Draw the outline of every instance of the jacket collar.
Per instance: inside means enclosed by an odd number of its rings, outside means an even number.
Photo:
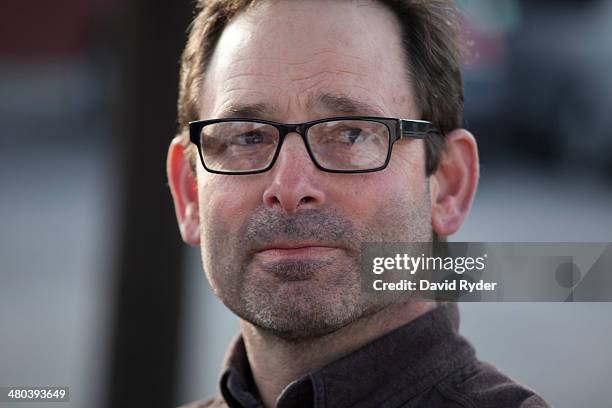
[[[373,341],[359,349],[288,385],[278,398],[277,407],[308,406],[353,406],[359,404],[370,406],[392,404],[394,400],[406,400],[431,387],[451,372],[475,358],[474,350],[465,339],[458,334],[459,316],[456,303],[446,303]],[[246,407],[260,406],[242,337],[238,336],[233,342],[226,357],[221,378],[221,393],[229,406]]]

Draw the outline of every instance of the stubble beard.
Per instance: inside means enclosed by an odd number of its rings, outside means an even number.
[[[208,256],[204,264],[215,268],[215,274],[207,273],[213,289],[222,302],[240,318],[277,337],[290,341],[299,341],[324,336],[365,317],[370,316],[392,304],[403,301],[396,296],[382,296],[364,291],[361,286],[360,255],[362,242],[387,242],[432,241],[431,218],[428,193],[418,205],[398,201],[379,212],[374,220],[369,221],[363,230],[359,230],[342,214],[329,208],[305,210],[296,216],[290,217],[263,207],[256,210],[245,226],[235,236],[235,241],[208,248]],[[245,249],[274,239],[335,242],[344,249],[324,259],[291,261],[263,264],[256,261]],[[218,225],[214,228],[214,235],[227,228]]]

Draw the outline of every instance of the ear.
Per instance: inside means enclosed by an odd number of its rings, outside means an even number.
[[[167,174],[169,184],[175,207],[176,215],[182,239],[187,243],[191,245],[199,245],[200,239],[199,206],[196,176],[194,173],[188,160],[185,156],[185,147],[179,137],[175,137],[169,147],[167,159]]]
[[[477,187],[479,176],[479,166],[477,144],[472,134],[463,129],[457,129],[446,135],[446,148],[442,155],[438,169],[430,178],[430,187],[432,210],[432,227],[435,233],[441,236],[450,236],[459,229],[469,212]]]

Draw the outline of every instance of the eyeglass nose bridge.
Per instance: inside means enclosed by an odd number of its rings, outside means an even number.
[[[317,168],[321,168],[315,157],[307,140],[306,135],[308,129],[310,125],[306,123],[300,124],[285,124],[277,126],[279,130],[279,144],[277,148],[277,151],[273,159],[272,166],[275,164],[276,160],[280,154],[282,148],[287,135],[291,133],[299,134],[304,144],[304,146],[310,159]]]
[[[290,133],[296,133],[300,135],[306,144],[306,132],[308,127],[307,124],[283,124],[285,125],[279,126],[280,130],[281,144],[286,136]]]

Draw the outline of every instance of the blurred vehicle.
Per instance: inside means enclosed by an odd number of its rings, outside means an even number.
[[[466,2],[467,16],[467,35],[474,44],[468,55],[466,74],[466,118],[481,138],[484,150],[502,152],[511,147],[516,151],[545,161],[612,172],[612,76],[610,69],[612,62],[612,2],[608,0],[592,1],[531,1],[527,2],[507,1],[496,2],[472,1]]]

